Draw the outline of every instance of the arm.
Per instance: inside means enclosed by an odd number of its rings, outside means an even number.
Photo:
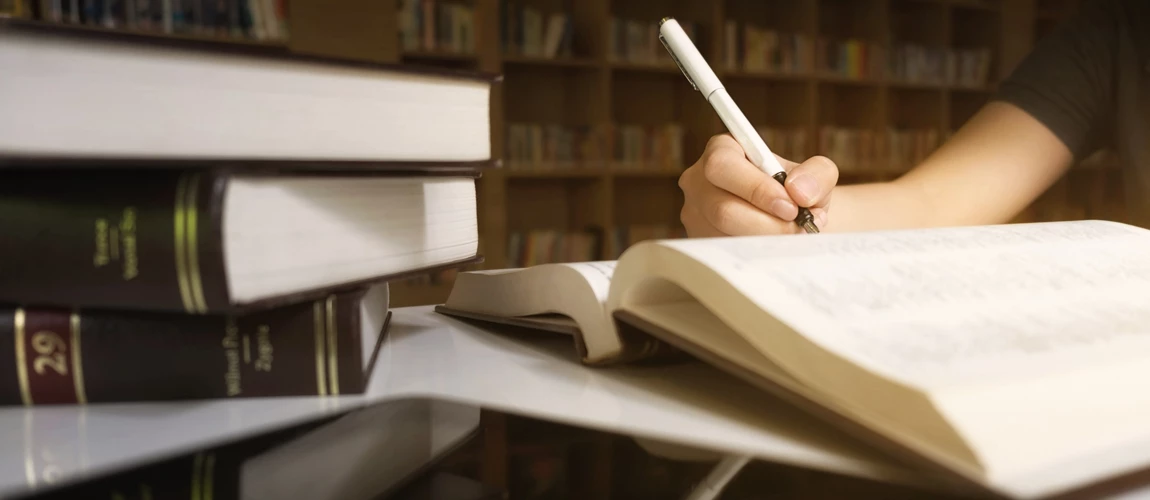
[[[834,216],[825,230],[834,232],[894,228],[1005,223],[1030,204],[1066,172],[1074,159],[1069,148],[1043,124],[1013,104],[993,102],[981,110],[938,150],[910,172],[892,182],[844,186],[834,189]]]
[[[836,187],[839,175],[833,159],[817,156],[800,164],[780,159],[789,173],[785,188],[753,167],[733,139],[723,135],[712,138],[701,158],[679,178],[684,197],[681,219],[691,237],[801,232],[793,222],[799,205],[809,207],[820,228],[830,232],[1007,222],[1049,188],[1074,162],[1105,144],[1113,118],[1113,67],[1116,25],[1123,15],[1120,0],[1094,1],[1070,24],[1048,38],[1027,57],[1001,87],[996,100],[982,109],[936,152],[896,181]]]

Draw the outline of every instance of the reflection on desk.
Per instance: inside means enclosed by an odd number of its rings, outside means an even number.
[[[506,334],[436,314],[431,307],[396,308],[367,393],[359,396],[284,398],[0,409],[0,495],[11,495],[50,484],[64,484],[109,474],[140,465],[388,401],[411,398],[425,398],[483,408],[638,438],[680,449],[749,455],[755,458],[884,481],[916,483],[922,479],[883,456],[736,379],[700,364],[625,368],[589,368],[579,364],[569,337],[542,334],[527,336]],[[457,431],[478,424],[465,418],[446,418]]]

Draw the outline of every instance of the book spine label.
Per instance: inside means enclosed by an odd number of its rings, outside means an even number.
[[[220,213],[225,177],[200,170],[46,169],[0,170],[0,261],[0,302],[56,306],[171,311],[199,314],[223,310],[229,306],[221,243]]]
[[[362,392],[364,386],[360,339],[359,294],[348,293],[310,302],[239,316],[31,308],[0,310],[0,366],[12,366],[0,380],[0,405],[38,405],[302,395],[334,396]]]

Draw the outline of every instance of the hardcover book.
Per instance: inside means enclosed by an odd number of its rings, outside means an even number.
[[[382,162],[483,162],[491,160],[490,97],[497,75],[377,63],[300,54],[282,49],[131,33],[0,17],[0,110],[0,156],[8,159],[221,160],[313,163],[321,167],[337,163],[369,165]]]
[[[196,314],[248,312],[325,297],[332,289],[365,285],[479,261],[475,178],[479,175],[385,175],[377,173],[288,173],[241,169],[32,169],[0,169],[0,292],[0,303],[73,308],[139,310]]]
[[[374,356],[385,334],[388,315],[388,284],[335,293],[316,300],[243,315],[212,314],[208,315],[89,309],[78,310],[44,307],[0,307],[0,365],[11,367],[0,380],[0,406],[74,404],[284,396],[334,396],[363,393],[374,364]]]
[[[615,262],[552,264],[529,268],[461,273],[440,312],[465,318],[516,324],[572,334],[587,365],[608,365],[645,359],[664,346],[685,352],[777,395],[917,467],[938,473],[966,491],[1011,498],[1091,495],[1109,488],[1146,481],[1150,460],[1150,293],[1150,230],[1112,222],[1076,221],[840,234],[768,236],[645,241],[630,248]]]

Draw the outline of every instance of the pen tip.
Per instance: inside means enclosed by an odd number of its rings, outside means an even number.
[[[667,22],[673,19],[672,17],[663,17],[660,21],[659,25],[661,26]]]
[[[803,228],[807,233],[814,234],[820,232],[817,226],[811,221],[806,221],[801,224]]]

